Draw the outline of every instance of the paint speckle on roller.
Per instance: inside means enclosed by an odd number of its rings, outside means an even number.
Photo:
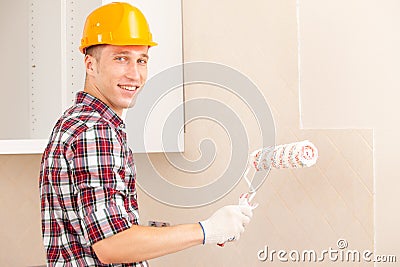
[[[309,167],[315,164],[317,160],[318,156],[318,151],[314,144],[307,140],[303,141],[269,147],[264,148],[254,151],[250,156],[250,161],[254,167],[258,171],[263,170],[267,170],[270,168],[278,169],[285,168],[294,168]]]

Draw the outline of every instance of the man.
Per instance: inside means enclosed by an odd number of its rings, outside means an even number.
[[[99,7],[87,17],[80,49],[85,55],[86,77],[84,91],[77,93],[75,104],[64,113],[55,126],[43,156],[40,177],[40,183],[43,239],[47,255],[48,266],[102,266],[108,264],[112,266],[147,266],[146,260],[188,248],[195,245],[209,243],[215,244],[238,239],[252,216],[251,206],[247,205],[233,205],[224,207],[218,210],[207,220],[197,223],[156,228],[139,225],[138,207],[136,198],[135,179],[136,174],[132,153],[127,145],[124,121],[121,118],[123,110],[133,105],[147,78],[148,48],[157,44],[153,40],[146,19],[138,9],[126,3],[114,3]]]

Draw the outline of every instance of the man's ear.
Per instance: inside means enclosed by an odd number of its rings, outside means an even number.
[[[89,55],[85,55],[84,64],[85,62],[86,73],[89,75],[93,75],[97,70],[96,71],[97,66],[97,62],[95,58],[93,56]]]

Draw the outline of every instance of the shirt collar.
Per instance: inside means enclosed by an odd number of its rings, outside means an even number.
[[[116,127],[122,127],[120,126],[125,124],[124,123],[122,119],[108,106],[103,102],[97,98],[85,92],[81,91],[76,94],[75,104],[83,104],[89,106],[97,112],[105,119],[109,121]]]

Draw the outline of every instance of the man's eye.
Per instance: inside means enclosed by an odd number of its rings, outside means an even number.
[[[147,60],[145,59],[140,59],[139,58],[138,63],[143,64],[147,64]]]
[[[126,58],[124,57],[115,57],[115,60],[118,61],[122,62],[126,61]]]

